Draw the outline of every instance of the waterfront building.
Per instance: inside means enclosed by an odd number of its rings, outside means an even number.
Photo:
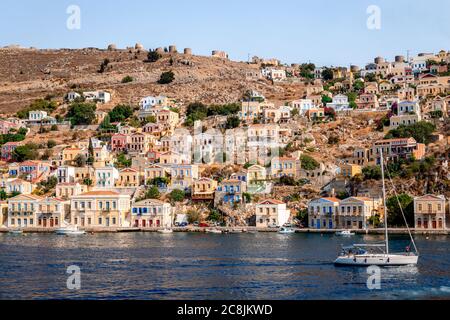
[[[71,216],[71,224],[82,227],[128,227],[130,224],[127,218],[130,212],[130,195],[120,193],[113,191],[91,191],[80,195],[76,195],[70,198]]]
[[[381,199],[376,199],[364,197],[351,197],[340,201],[339,206],[338,216],[337,223],[337,228],[348,229],[365,229],[369,227],[370,223],[370,218],[380,213]]]
[[[70,211],[70,201],[56,198],[44,198],[38,201],[35,213],[35,221],[37,221],[37,227],[44,228],[54,228],[58,227],[63,226],[67,216],[69,219]]]
[[[446,229],[446,201],[445,196],[441,195],[433,195],[430,194],[414,198],[414,207],[415,229]]]
[[[173,223],[173,214],[171,205],[162,201],[154,199],[147,199],[133,204],[131,210],[131,217],[132,223],[134,227],[140,227],[144,228],[149,227],[163,227],[168,228],[172,227]]]
[[[281,201],[273,199],[267,199],[258,203],[255,208],[256,222],[256,228],[281,227],[289,221],[291,212],[287,208],[285,203]]]
[[[323,198],[311,200],[308,205],[308,211],[309,227],[315,229],[332,229],[336,228],[338,219],[338,215],[340,200],[332,197]]]
[[[8,227],[12,228],[29,227],[36,227],[36,217],[37,205],[39,201],[44,198],[38,196],[32,195],[25,195],[21,194],[8,200]]]

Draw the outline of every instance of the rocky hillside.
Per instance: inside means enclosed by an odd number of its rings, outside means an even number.
[[[163,94],[184,102],[199,101],[206,103],[225,103],[237,101],[247,89],[258,90],[274,101],[282,101],[294,98],[303,93],[303,87],[299,85],[273,85],[265,80],[247,80],[245,76],[247,71],[258,69],[258,65],[230,61],[217,58],[176,54],[167,54],[155,63],[146,63],[147,52],[135,50],[117,50],[111,51],[95,49],[68,50],[0,49],[0,113],[12,113],[30,104],[33,100],[51,95],[61,99],[67,91],[72,89],[81,90],[107,89],[113,93],[114,102],[137,103],[142,96]],[[172,70],[175,74],[175,81],[169,85],[160,85],[156,83],[162,72]],[[100,66],[106,58],[110,61],[104,73],[99,73]],[[125,84],[120,83],[125,76],[132,76],[135,81]]]

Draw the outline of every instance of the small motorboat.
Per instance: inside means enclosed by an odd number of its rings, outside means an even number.
[[[295,233],[295,230],[293,228],[283,227],[278,231],[278,233],[283,234],[291,234]]]
[[[79,227],[77,226],[68,226],[66,227],[60,228],[55,230],[55,233],[58,235],[82,235],[86,234],[86,231],[79,229]]]
[[[8,233],[14,235],[21,235],[23,234],[23,230],[19,229],[15,229],[13,230],[9,230]]]
[[[157,231],[160,233],[165,234],[169,234],[173,233],[173,230],[168,228],[163,229]]]
[[[352,236],[356,234],[354,233],[349,230],[342,230],[344,231],[339,231],[334,234],[337,236]]]
[[[222,234],[222,231],[218,229],[206,229],[205,232],[208,233],[218,234]]]

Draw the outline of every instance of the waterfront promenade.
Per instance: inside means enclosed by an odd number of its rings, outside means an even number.
[[[175,232],[180,232],[205,233],[212,229],[219,230],[225,233],[253,232],[270,233],[276,233],[280,229],[274,228],[239,227],[187,227],[181,228],[175,227],[171,229]],[[83,228],[88,233],[111,233],[156,232],[165,228],[110,228],[93,227],[95,228]],[[433,229],[416,229],[412,228],[410,229],[413,234],[424,235],[432,234],[435,235],[450,235],[450,229],[439,230]],[[325,229],[295,228],[296,233],[332,234],[345,229]],[[22,228],[21,230],[25,233],[54,233],[57,228],[34,228]],[[351,231],[357,234],[384,234],[386,229],[380,228],[376,229],[369,229],[365,230],[353,229]],[[389,234],[407,234],[408,230],[405,228],[389,228]],[[17,230],[17,228],[0,228],[0,233],[7,233],[12,230]]]

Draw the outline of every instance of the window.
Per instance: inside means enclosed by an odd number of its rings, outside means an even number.
[[[102,219],[100,216],[98,219],[98,224],[101,225],[102,225]]]

